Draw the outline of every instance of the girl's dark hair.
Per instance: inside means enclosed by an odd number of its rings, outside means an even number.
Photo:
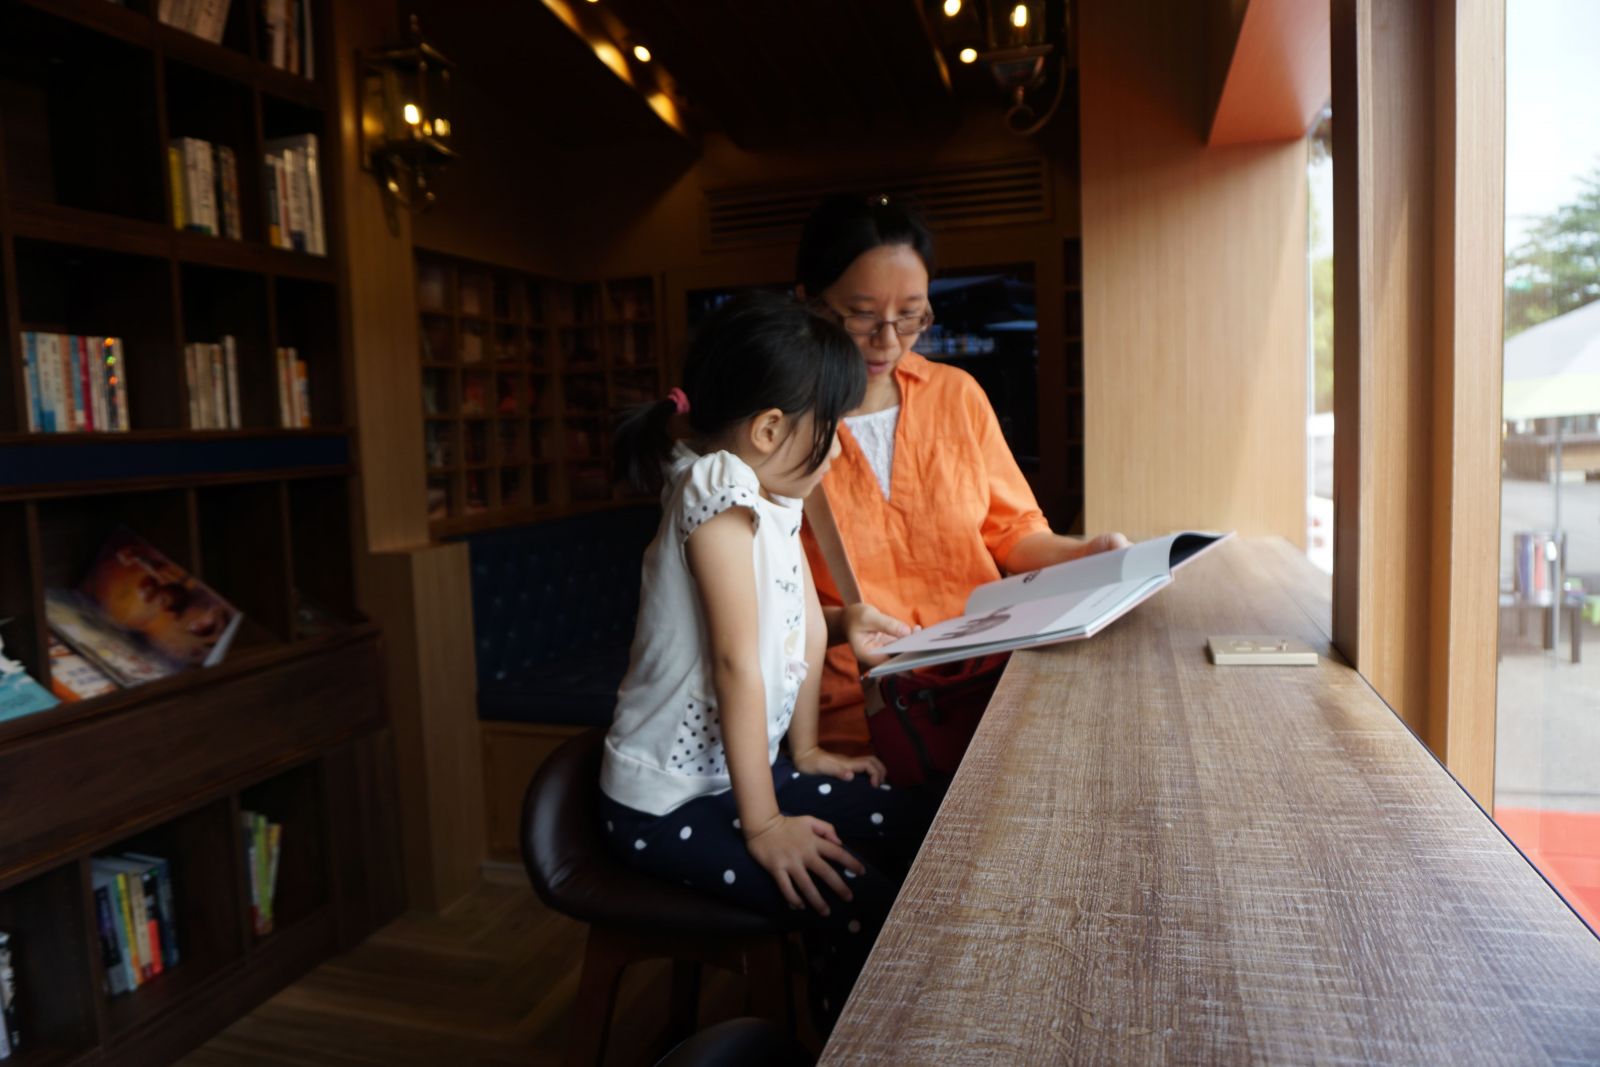
[[[935,270],[933,238],[929,227],[916,210],[907,204],[881,196],[835,195],[824,200],[812,213],[805,224],[796,260],[795,278],[803,286],[807,299],[816,299],[840,277],[860,255],[872,249],[888,245],[906,245],[917,254],[931,277]]]
[[[827,459],[841,415],[862,403],[866,385],[865,364],[855,343],[841,327],[790,297],[760,290],[738,294],[710,314],[691,341],[683,372],[683,390],[689,401],[688,423],[696,436],[710,437],[767,409],[778,408],[788,417],[813,412],[812,446],[804,470],[813,472]],[[664,464],[673,448],[667,425],[676,409],[671,398],[634,409],[617,425],[614,447],[617,475],[646,492],[660,492]]]

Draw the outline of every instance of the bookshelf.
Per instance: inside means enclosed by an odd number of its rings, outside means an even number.
[[[379,636],[355,601],[355,458],[333,149],[340,134],[332,79],[314,80],[274,68],[256,2],[233,0],[218,44],[157,21],[155,0],[0,0],[0,563],[0,637],[36,681],[50,679],[44,590],[75,585],[112,529],[125,524],[238,607],[246,618],[224,662],[0,723],[0,777],[9,792],[0,844],[0,929],[10,933],[24,1043],[7,1065],[169,1061],[400,910],[402,899],[387,718],[382,701]],[[181,963],[129,993],[109,996],[90,867],[97,857],[132,852],[156,854],[169,861]],[[38,432],[25,369],[27,334],[120,338],[129,427],[123,432]],[[268,243],[267,142],[308,134],[319,138],[327,256],[287,250]],[[167,145],[185,136],[227,146],[237,159],[238,239],[176,229]],[[239,429],[193,430],[186,344],[218,342],[224,334],[236,340]],[[240,812],[258,810],[283,825],[275,931],[254,936]],[[310,426],[282,427],[275,352],[293,346],[305,364]],[[337,49],[319,32],[317,72]],[[326,2],[307,5],[316,26],[328,26]]]
[[[1085,417],[1084,412],[1083,304],[1082,299],[1082,251],[1080,238],[1070,237],[1063,240],[1064,363],[1066,370],[1066,508],[1064,516],[1070,523],[1067,533],[1083,535],[1083,514],[1085,503],[1084,454]]]
[[[420,249],[417,253],[424,433],[431,526],[436,535],[445,536],[547,518],[633,499],[626,488],[613,485],[610,445],[614,421],[625,409],[664,395],[656,280],[647,276],[583,282],[553,280]]]

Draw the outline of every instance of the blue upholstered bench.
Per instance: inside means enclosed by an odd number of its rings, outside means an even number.
[[[608,725],[626,665],[637,613],[642,556],[658,525],[660,509],[653,504],[596,511],[579,516],[469,535],[480,720],[566,726]]]

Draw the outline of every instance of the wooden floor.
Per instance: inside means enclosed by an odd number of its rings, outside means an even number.
[[[386,1067],[560,1064],[580,973],[586,927],[545,909],[536,899],[519,869],[490,875],[478,889],[443,915],[408,915],[386,927],[351,952],[326,963],[179,1062],[182,1067],[260,1067],[264,1065],[382,1065]],[[663,962],[632,967],[623,984],[607,1064],[650,1064],[663,1049],[657,1044],[666,1022],[668,969]],[[709,976],[702,1004],[701,1025],[740,1013],[737,985],[731,977]]]

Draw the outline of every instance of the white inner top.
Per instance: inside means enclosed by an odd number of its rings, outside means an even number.
[[[855,438],[879,484],[885,500],[889,500],[895,436],[900,408],[899,404],[876,412],[847,417],[843,420]]]

